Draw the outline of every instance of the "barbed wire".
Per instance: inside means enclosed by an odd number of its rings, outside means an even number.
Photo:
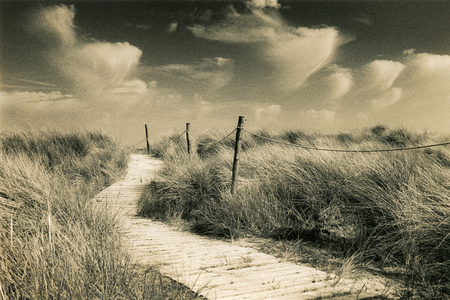
[[[281,141],[263,136],[252,132],[242,128],[242,130],[248,133],[263,139],[281,144],[304,149],[308,150],[323,151],[333,152],[356,153],[364,153],[385,152],[402,151],[428,148],[441,146],[450,145],[450,142],[446,142],[442,143],[427,145],[408,147],[400,148],[382,149],[360,150],[333,149],[323,148],[312,147],[304,146],[286,142]]]

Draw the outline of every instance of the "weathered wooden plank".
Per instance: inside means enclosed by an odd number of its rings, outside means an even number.
[[[108,209],[120,219],[121,231],[126,237],[126,243],[134,254],[134,259],[139,263],[157,265],[164,275],[171,277],[210,299],[226,300],[237,299],[268,299],[272,300],[299,299],[315,299],[319,297],[332,297],[336,300],[356,299],[354,294],[350,294],[353,282],[343,281],[336,284],[334,275],[309,267],[292,264],[250,248],[236,246],[229,242],[217,240],[202,236],[195,236],[189,232],[176,230],[165,224],[136,216],[136,204],[146,185],[155,175],[162,162],[145,155],[131,155],[128,173],[121,181],[106,189],[92,199],[98,209]]]

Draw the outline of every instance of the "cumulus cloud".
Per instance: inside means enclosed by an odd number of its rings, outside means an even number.
[[[326,86],[325,90],[329,92],[328,93],[326,100],[333,101],[342,97],[348,93],[351,89],[353,85],[353,76],[350,70],[346,68],[335,67],[330,75],[325,79]]]
[[[30,24],[30,30],[38,35],[40,39],[50,47],[70,47],[75,45],[77,41],[76,33],[75,33],[73,21],[76,13],[73,5],[68,6],[62,5],[54,6],[43,8],[34,12],[34,14]]]
[[[330,65],[312,76],[305,81],[304,85],[288,98],[296,102],[297,104],[306,107],[318,109],[326,108],[331,109],[336,109],[340,104],[342,100],[346,98],[348,94],[352,92],[354,88],[353,70],[335,65]]]
[[[189,28],[195,37],[228,43],[236,43],[249,44],[258,50],[254,53],[271,65],[273,82],[276,87],[285,92],[291,92],[299,88],[309,76],[326,66],[332,60],[338,46],[348,41],[334,28],[330,27],[318,28],[294,27],[285,25],[279,14],[275,11],[266,12],[261,9],[267,6],[275,6],[276,1],[253,1],[248,5],[251,9],[251,14],[229,14],[225,22],[213,24],[209,26],[197,25]]]
[[[361,67],[351,71],[354,78],[354,85],[340,100],[336,116],[343,128],[347,129],[351,127],[366,126],[379,123],[387,124],[393,126],[406,126],[410,128],[434,130],[441,131],[444,127],[448,127],[447,121],[450,108],[450,55],[438,55],[427,53],[417,53],[413,50],[406,50],[404,54],[404,59],[400,62],[381,60],[375,60]]]
[[[141,54],[140,50],[126,43],[117,43],[113,44],[107,43],[93,43],[72,47],[70,51],[56,52],[52,54],[52,63],[62,77],[62,84],[68,88],[74,93],[83,98],[100,95],[104,91],[112,88],[123,81],[126,77],[136,66],[139,60]]]
[[[371,105],[374,110],[377,111],[381,111],[397,102],[401,97],[402,95],[402,89],[400,88],[393,88],[381,94],[378,98],[377,98],[370,100]]]
[[[443,85],[448,86],[448,81],[450,77],[450,55],[437,55],[426,53],[415,54],[407,53],[406,68],[400,79],[401,84],[413,84],[426,85],[430,86],[432,84],[434,88],[438,87],[442,88]]]
[[[429,128],[435,128],[439,126],[446,126],[444,120],[448,120],[448,113],[450,110],[450,55],[437,55],[426,53],[407,55],[405,63],[406,67],[395,83],[396,86],[402,88],[402,96],[397,105],[400,113],[404,115],[409,116],[411,120],[404,120],[407,125],[414,119],[416,123],[427,123]]]
[[[97,97],[104,91],[112,88],[123,81],[137,67],[142,51],[128,43],[82,42],[77,36],[74,25],[75,9],[73,5],[68,6],[62,5],[46,7],[35,12],[31,21],[29,30],[48,46],[48,60],[60,77],[60,84],[81,98]]]
[[[361,90],[366,91],[376,90],[380,91],[384,91],[391,88],[394,82],[398,77],[405,67],[401,62],[397,62],[384,60],[375,60],[365,65],[359,70],[356,73],[357,84]]]
[[[375,60],[356,69],[338,68],[339,71],[333,74],[333,78],[340,100],[335,109],[339,109],[340,117],[344,119],[352,118],[359,113],[369,117],[373,113],[378,114],[401,100],[404,95],[403,88],[397,84],[407,66],[400,62],[389,61],[385,60]]]
[[[338,32],[332,28],[313,29],[305,28],[300,28],[296,31],[299,35],[294,35],[290,38],[279,40],[264,51],[269,55],[267,57],[274,65],[276,71],[278,85],[286,92],[290,92],[300,87],[308,77],[327,65],[331,60],[338,44]]]

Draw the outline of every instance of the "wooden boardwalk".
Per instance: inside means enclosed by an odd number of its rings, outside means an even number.
[[[136,216],[136,204],[145,185],[151,181],[162,162],[145,155],[131,155],[128,174],[120,181],[104,190],[93,199],[99,203],[107,203],[107,207],[121,218],[121,229],[125,234],[138,263],[143,264],[158,265],[161,273],[185,285],[209,299],[225,300],[238,299],[314,299],[329,298],[338,300],[351,299],[382,299],[373,294],[359,292],[359,286],[352,282],[343,280],[338,281],[334,275],[309,267],[283,262],[279,259],[250,248],[240,247],[227,242],[194,235],[188,232],[176,230],[165,224]]]

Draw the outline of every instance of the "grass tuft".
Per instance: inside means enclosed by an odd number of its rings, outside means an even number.
[[[123,238],[118,232],[117,220],[108,211],[108,206],[95,210],[89,200],[102,189],[120,178],[126,170],[128,155],[111,137],[99,132],[63,132],[55,130],[0,133],[0,299],[168,299],[167,294],[174,299],[194,299],[181,288],[170,288],[170,284],[156,281],[159,275],[156,270],[145,274],[136,270],[130,254],[123,244]]]
[[[364,265],[369,264],[401,281],[404,286],[396,292],[404,299],[444,299],[450,295],[450,222],[449,147],[444,147],[410,151],[373,153],[342,153],[307,150],[274,143],[246,133],[244,136],[237,189],[234,195],[229,194],[234,142],[232,138],[217,144],[224,135],[208,133],[197,140],[198,157],[187,159],[181,143],[170,150],[173,155],[164,156],[165,164],[159,175],[161,179],[149,186],[140,201],[141,214],[165,220],[176,217],[187,220],[194,230],[206,234],[234,238],[250,236],[296,241],[309,241],[337,249],[344,257],[357,258]],[[403,129],[389,129],[381,125],[358,132],[333,135],[308,135],[297,130],[279,134],[257,133],[260,135],[301,145],[332,148],[361,149],[380,149],[405,147],[442,142],[443,137],[435,137],[428,133],[413,133]]]

